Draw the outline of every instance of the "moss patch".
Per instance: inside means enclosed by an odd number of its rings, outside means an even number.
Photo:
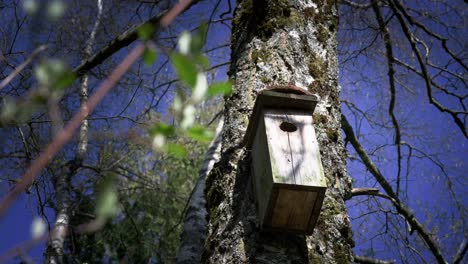
[[[317,56],[313,54],[311,54],[310,59],[308,66],[308,70],[310,75],[314,78],[314,82],[312,82],[309,86],[309,91],[317,93],[322,96],[322,95],[326,94],[326,90],[325,86],[328,79],[327,73],[328,69],[328,62]]]
[[[318,114],[316,112],[313,116],[314,123],[317,124],[322,124],[322,125],[326,124],[328,119],[326,115]]]
[[[210,218],[214,219],[217,214],[217,207],[222,200],[224,199],[224,195],[220,188],[216,185],[220,184],[218,182],[220,178],[219,174],[221,173],[218,168],[214,167],[207,177],[205,183],[206,185],[205,190],[206,202],[207,200],[206,207],[210,217]]]
[[[242,8],[238,10],[238,15],[235,15],[232,21],[233,25],[238,25],[242,22],[244,22],[248,21],[252,18],[253,6],[253,0],[246,0],[242,2]]]
[[[337,142],[340,136],[339,132],[337,132],[339,131],[331,128],[327,128],[326,131],[327,136],[331,141],[336,142]]]
[[[324,44],[330,37],[330,33],[328,29],[328,28],[323,25],[319,25],[318,27],[317,34],[317,39],[319,42]]]
[[[275,31],[290,26],[296,26],[305,21],[291,6],[288,0],[277,0],[273,1],[263,0],[244,0],[241,5],[241,9],[238,10],[238,14],[233,20],[234,25],[238,25],[242,23],[248,23],[248,32],[255,32],[256,36],[265,41],[271,37]],[[234,32],[235,34],[239,34],[241,32]],[[237,26],[233,28],[238,28]]]
[[[271,57],[270,54],[267,50],[267,49],[262,48],[260,49],[256,49],[252,50],[251,57],[252,61],[255,63],[256,63],[260,61],[265,61],[263,62],[269,61]]]

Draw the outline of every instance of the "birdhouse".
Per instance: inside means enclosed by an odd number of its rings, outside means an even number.
[[[252,176],[259,221],[264,229],[306,234],[312,234],[316,222],[319,216],[326,189],[326,183],[320,157],[319,147],[314,128],[312,115],[318,100],[317,96],[310,94],[299,94],[297,89],[292,90],[285,89],[282,85],[281,89],[271,90],[264,90],[257,98],[244,141],[248,150],[251,150],[252,162]]]

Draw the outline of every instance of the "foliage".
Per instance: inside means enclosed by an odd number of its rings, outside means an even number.
[[[87,235],[77,235],[71,240],[69,262],[73,263],[92,262],[107,263],[124,260],[128,263],[173,263],[177,253],[183,214],[187,200],[195,184],[206,146],[183,138],[174,138],[171,142],[182,144],[191,151],[188,157],[180,157],[163,153],[156,153],[144,146],[138,145],[129,145],[132,154],[122,158],[121,165],[113,171],[118,182],[117,187],[119,198],[120,213],[98,232]],[[85,203],[80,203],[80,208],[81,217],[76,217],[74,221],[80,223],[88,221],[87,215],[92,212],[95,202],[88,197]],[[119,149],[104,150],[101,155],[114,157],[121,154]],[[98,196],[103,192],[96,192]]]

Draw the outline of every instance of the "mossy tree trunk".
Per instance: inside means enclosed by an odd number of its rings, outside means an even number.
[[[332,0],[271,1],[265,0],[245,0],[238,2],[233,22],[232,49],[230,76],[235,82],[233,95],[226,99],[221,161],[217,163],[207,179],[206,194],[209,217],[208,235],[203,256],[203,262],[208,263],[348,263],[352,261],[352,234],[343,198],[349,195],[351,188],[351,182],[345,170],[345,152],[340,134],[340,114],[338,76],[336,52],[336,33],[338,18],[336,2]],[[321,100],[314,113],[315,127],[320,146],[321,156],[328,187],[319,219],[312,236],[294,235],[282,233],[272,233],[261,231],[256,220],[255,204],[250,175],[250,155],[241,145],[257,93],[271,85],[285,85],[289,84],[299,86],[319,95]]]

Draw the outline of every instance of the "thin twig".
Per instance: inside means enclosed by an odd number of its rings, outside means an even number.
[[[393,54],[393,49],[392,40],[389,32],[379,7],[377,0],[373,0],[371,3],[379,25],[380,29],[383,33],[383,37],[385,45],[387,59],[388,73],[389,86],[391,94],[391,97],[388,111],[391,118],[392,122],[395,132],[395,138],[394,142],[397,147],[397,169],[396,194],[398,198],[400,190],[401,170],[401,161],[402,157],[401,152],[401,136],[400,127],[396,118],[394,110],[396,102],[395,72],[394,65],[395,60]]]
[[[70,140],[73,135],[75,130],[80,126],[82,121],[89,115],[103,98],[132,65],[143,53],[145,48],[144,44],[139,43],[117,67],[111,74],[100,86],[97,91],[71,120],[57,135],[50,143],[36,161],[31,165],[23,176],[21,181],[0,201],[0,216],[3,215],[14,199],[26,188],[32,183],[35,176],[37,174],[41,171],[53,156]]]
[[[435,240],[430,233],[417,219],[410,209],[405,206],[399,199],[389,183],[371,159],[361,144],[356,137],[353,130],[345,116],[341,114],[341,126],[346,135],[347,140],[351,143],[364,164],[371,174],[372,174],[382,187],[396,208],[399,214],[403,216],[413,229],[417,231],[420,236],[425,242],[436,259],[437,259],[438,263],[444,264],[448,263],[443,256],[441,251]],[[379,195],[372,195],[382,197],[379,192]]]
[[[89,100],[62,130],[54,138],[35,162],[31,165],[23,176],[21,181],[14,186],[0,202],[0,217],[4,214],[16,197],[33,182],[35,175],[39,173],[53,157],[72,137],[76,129],[80,126],[82,121],[92,112],[97,105],[117,82],[121,78],[143,53],[145,49],[145,45],[142,42],[132,49],[128,55],[124,59],[114,70],[108,78],[101,84],[97,90]],[[178,3],[162,17],[160,25],[164,27],[170,24],[176,16],[185,10],[190,4],[192,0],[186,0]]]
[[[27,65],[30,64],[39,53],[47,49],[47,45],[41,45],[33,51],[29,57],[22,63],[1,82],[0,83],[0,90],[7,86]]]
[[[359,256],[355,255],[354,258],[355,263],[368,264],[391,264],[396,263],[393,261],[388,261],[371,258],[362,256]]]

